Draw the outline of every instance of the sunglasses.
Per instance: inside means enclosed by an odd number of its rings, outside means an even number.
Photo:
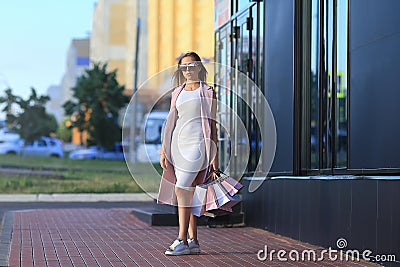
[[[194,71],[198,65],[195,63],[189,63],[187,64],[180,64],[178,67],[180,71]]]

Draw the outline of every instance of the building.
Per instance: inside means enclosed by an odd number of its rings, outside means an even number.
[[[202,58],[204,62],[213,61],[214,48],[213,23],[213,11],[214,9],[212,1],[191,0],[171,0],[167,1],[151,0],[147,0],[147,17],[142,16],[142,20],[147,26],[148,31],[147,36],[147,50],[146,60],[147,64],[146,77],[154,80],[152,81],[147,81],[142,88],[140,97],[145,104],[143,108],[144,112],[148,112],[160,96],[162,90],[158,89],[170,81],[172,71],[176,65],[179,57],[182,53],[189,51],[196,51]]]
[[[375,254],[395,254],[400,258],[400,209],[396,202],[400,194],[400,157],[397,156],[400,146],[398,117],[400,92],[397,79],[400,41],[398,33],[400,2],[395,0],[382,1],[378,0],[266,0],[262,1],[216,0],[215,5],[215,41],[216,61],[234,69],[226,68],[217,75],[219,100],[234,111],[219,109],[221,121],[225,121],[231,139],[227,140],[227,131],[219,131],[220,167],[228,167],[230,173],[243,181],[249,187],[253,181],[259,187],[253,192],[243,191],[247,225],[254,226],[314,244],[335,248],[338,238],[346,238],[349,248],[362,250],[369,249]],[[265,115],[257,120],[250,108],[257,110],[262,106],[263,95],[268,102],[276,125],[271,122],[267,109],[257,112]],[[245,139],[249,138],[247,154],[240,153]],[[244,134],[237,130],[238,121],[243,122]],[[276,148],[274,135],[267,131],[276,126]],[[261,138],[266,133],[267,138]]]
[[[46,104],[46,108],[47,112],[55,116],[57,122],[60,122],[64,116],[64,111],[62,107],[63,101],[61,86],[59,85],[53,85],[47,88],[47,94],[50,98],[50,101]]]
[[[180,54],[189,51],[197,51],[204,60],[212,60],[214,52],[213,23],[213,1],[189,0],[172,0],[168,1],[148,0],[148,14],[147,18],[148,30],[148,63],[148,77],[149,77],[165,69],[175,65]]]
[[[126,92],[129,96],[138,91],[135,111],[128,111],[127,114],[136,114],[135,122],[130,119],[125,119],[123,132],[125,137],[130,136],[130,132],[139,132],[140,124],[144,115],[152,110],[165,108],[164,101],[169,103],[168,99],[162,100],[158,106],[154,105],[163,93],[160,89],[167,78],[162,75],[156,75],[165,70],[176,66],[178,57],[184,52],[193,50],[198,52],[205,61],[211,61],[214,53],[213,18],[213,1],[185,0],[170,0],[166,1],[152,0],[99,0],[96,5],[93,15],[90,55],[91,62],[107,62],[109,71],[117,70],[117,78],[120,84],[125,85]],[[152,82],[147,82],[150,77],[155,77]],[[130,131],[134,122],[136,130]]]
[[[47,93],[51,98],[46,107],[49,113],[54,114],[58,122],[62,122],[61,121],[65,114],[62,106],[64,103],[72,98],[72,92],[71,88],[75,86],[77,78],[84,73],[85,69],[89,67],[89,50],[90,42],[89,38],[84,38],[82,39],[73,39],[70,44],[67,52],[66,61],[66,66],[65,73],[61,81],[60,85],[52,86],[48,88]]]
[[[91,62],[96,62],[107,63],[109,71],[117,70],[117,78],[120,84],[124,85],[127,89],[131,90],[133,86],[135,52],[137,27],[138,9],[139,6],[141,12],[146,11],[144,7],[140,7],[137,3],[146,4],[146,1],[120,0],[99,0],[96,4],[93,14],[92,23],[92,28],[90,52],[90,58]]]
[[[94,62],[107,62],[110,71],[118,69],[118,81],[128,89],[132,89],[134,85],[135,71],[138,71],[136,83],[138,87],[150,77],[165,69],[175,65],[180,54],[187,51],[196,51],[207,61],[212,60],[214,52],[213,21],[213,1],[185,0],[160,1],[156,0],[99,0],[96,5],[93,15],[90,54],[90,60]],[[139,64],[135,70],[136,52],[137,41],[139,45],[137,55]]]

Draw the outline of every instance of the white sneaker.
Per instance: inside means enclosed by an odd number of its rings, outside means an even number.
[[[178,238],[177,238],[165,252],[166,255],[183,255],[190,254],[190,250],[188,245],[185,245],[184,241],[182,239]]]
[[[200,247],[197,241],[197,244],[196,242],[193,238],[189,238],[188,240],[187,238],[188,244],[188,246],[191,254],[199,254],[200,252]]]

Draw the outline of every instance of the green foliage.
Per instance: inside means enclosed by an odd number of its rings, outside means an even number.
[[[71,128],[66,125],[70,122],[69,117],[64,117],[60,123],[57,130],[56,135],[57,137],[65,142],[70,142],[72,137],[72,132]]]
[[[92,69],[87,69],[85,73],[77,80],[76,86],[72,88],[74,99],[66,102],[63,106],[66,114],[71,116],[71,127],[77,127],[80,132],[87,131],[91,139],[88,142],[107,148],[112,147],[115,142],[121,140],[121,128],[118,124],[118,116],[119,110],[129,102],[129,98],[123,94],[124,86],[120,86],[116,78],[117,71],[107,72],[107,64],[95,63]]]
[[[35,89],[31,87],[31,94],[26,101],[21,97],[13,94],[12,89],[8,88],[5,92],[6,97],[0,97],[0,103],[5,104],[5,106],[2,111],[7,113],[6,120],[9,127],[17,131],[26,142],[30,142],[35,140],[42,136],[49,136],[50,134],[55,132],[58,126],[54,116],[46,113],[45,105],[50,99],[47,95],[38,96]],[[13,113],[13,106],[18,106],[17,113]]]

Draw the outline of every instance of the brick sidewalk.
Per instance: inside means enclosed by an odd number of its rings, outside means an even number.
[[[268,245],[268,251],[284,249],[288,252],[293,249],[301,252],[306,249],[314,249],[317,253],[321,252],[322,248],[303,243],[262,230],[248,227],[238,228],[215,228],[199,227],[199,238],[202,251],[201,255],[169,256],[164,255],[165,248],[177,237],[177,227],[152,227],[139,220],[130,214],[130,209],[45,209],[43,210],[31,210],[14,212],[13,225],[9,266],[21,266],[25,267],[34,266],[137,266],[257,266],[261,265],[274,266],[377,266],[363,262],[334,262],[327,259],[321,262],[299,261],[278,261],[275,253],[273,261],[261,261],[257,259],[257,251]]]

